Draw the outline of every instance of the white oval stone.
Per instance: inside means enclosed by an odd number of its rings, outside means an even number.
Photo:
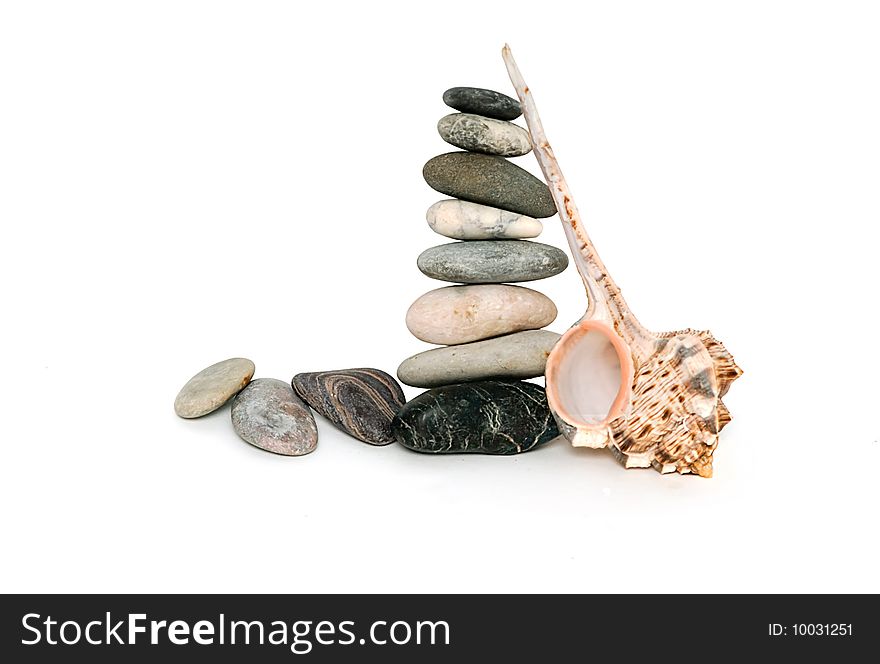
[[[556,305],[542,293],[527,288],[509,285],[486,284],[480,285],[451,286],[430,291],[417,299],[410,307],[406,316],[406,324],[411,333],[419,339],[428,343],[450,345],[466,343],[523,330],[539,329],[553,322],[557,314]]]
[[[510,122],[467,113],[452,113],[440,119],[437,126],[438,132],[443,140],[464,150],[505,157],[523,156],[532,150],[528,131]]]
[[[255,371],[254,362],[245,358],[231,358],[212,365],[201,371],[190,379],[179,392],[174,403],[175,412],[182,418],[198,418],[216,410],[225,404],[244,388],[251,380]]]
[[[430,388],[458,383],[490,379],[526,379],[544,375],[546,361],[552,349],[560,338],[559,334],[546,330],[529,330],[481,341],[425,351],[403,361],[397,370],[398,378],[406,384],[416,387]]]
[[[431,229],[437,233],[446,237],[463,240],[502,239],[520,239],[537,237],[543,230],[542,222],[529,216],[488,206],[456,199],[440,200],[427,209],[426,218]]]

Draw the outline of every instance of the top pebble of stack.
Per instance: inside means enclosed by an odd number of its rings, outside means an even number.
[[[517,100],[498,92],[482,88],[464,87],[454,87],[446,91],[443,95],[443,100],[446,105],[460,112],[479,115],[500,120],[514,120],[522,114],[521,105]]]

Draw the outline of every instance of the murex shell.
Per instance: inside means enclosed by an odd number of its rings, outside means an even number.
[[[695,473],[706,478],[712,476],[712,457],[717,445],[719,432],[732,419],[721,399],[741,371],[725,347],[707,331],[684,330],[657,334],[644,329],[630,310],[587,235],[569,189],[545,135],[532,95],[507,47],[502,52],[511,80],[519,96],[536,155],[558,210],[574,260],[586,288],[589,302],[585,316],[560,339],[548,358],[546,369],[547,400],[562,433],[575,446],[610,449],[626,467],[653,467],[661,472]]]

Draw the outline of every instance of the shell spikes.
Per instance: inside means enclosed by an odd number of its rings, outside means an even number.
[[[546,387],[548,402],[561,431],[574,446],[609,448],[627,468],[652,466],[660,472],[695,473],[704,477],[712,476],[712,456],[717,445],[719,432],[730,420],[730,413],[720,400],[741,371],[725,347],[708,332],[688,330],[656,334],[645,329],[630,310],[587,235],[572,196],[544,132],[533,97],[518,68],[508,45],[502,52],[509,75],[520,100],[536,156],[555,201],[575,263],[587,290],[588,306],[585,315],[559,341],[547,360]]]

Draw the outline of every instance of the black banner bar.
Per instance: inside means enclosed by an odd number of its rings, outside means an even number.
[[[246,657],[246,662],[323,661],[448,662],[454,658],[483,655],[514,661],[590,660],[606,652],[627,657],[673,652],[677,660],[704,659],[709,656],[800,655],[846,658],[880,644],[876,596],[619,595],[489,595],[469,596],[447,595],[7,595],[2,598],[0,654],[6,662],[86,661],[93,662],[145,661],[190,662],[196,657],[228,654]]]

